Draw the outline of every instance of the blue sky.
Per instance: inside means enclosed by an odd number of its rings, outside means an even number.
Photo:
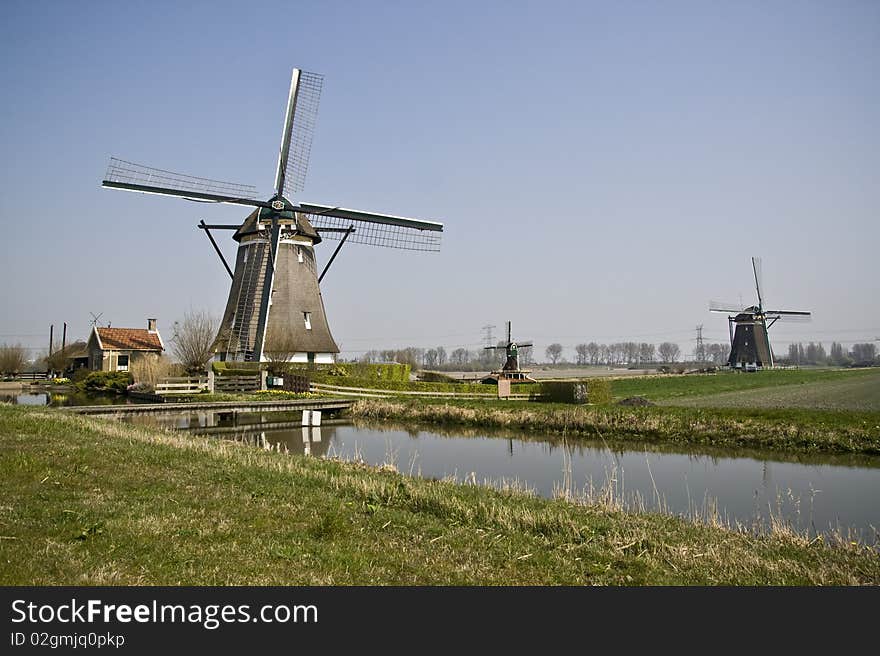
[[[762,256],[767,304],[814,311],[813,322],[772,328],[777,352],[791,340],[862,341],[880,336],[877,251],[880,244],[880,78],[880,4],[873,2],[248,2],[6,2],[0,24],[0,145],[3,151],[0,341],[43,346],[50,325],[68,321],[71,338],[87,336],[92,311],[117,326],[141,326],[150,315],[165,331],[190,308],[223,311],[229,279],[196,223],[241,221],[247,210],[100,189],[110,155],[157,167],[271,189],[291,67],[322,73],[325,80],[306,189],[298,199],[444,221],[444,245],[439,255],[402,252],[357,245],[345,246],[321,286],[328,316],[345,358],[369,348],[410,345],[478,348],[483,326],[513,320],[515,335],[535,340],[538,351],[558,340],[572,359],[574,344],[587,341],[676,341],[689,353],[697,323],[711,342],[727,340],[726,318],[707,312],[709,300],[753,300],[749,256]],[[223,249],[231,259],[235,244],[227,238]],[[318,246],[320,264],[333,250]]]

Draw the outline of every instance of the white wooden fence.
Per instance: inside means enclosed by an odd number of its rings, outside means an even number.
[[[202,376],[196,377],[168,377],[160,379],[155,386],[155,393],[161,395],[189,394],[198,393],[204,390],[209,390],[209,382],[208,377]]]

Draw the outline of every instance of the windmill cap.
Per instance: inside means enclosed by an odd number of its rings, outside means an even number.
[[[286,226],[296,226],[298,234],[306,237],[312,240],[313,244],[321,243],[322,239],[318,233],[309,221],[306,214],[297,212],[287,211],[280,213],[279,224]],[[262,232],[265,228],[260,225],[269,220],[266,216],[261,218],[261,209],[258,208],[249,215],[234,234],[233,239],[239,242],[246,236]]]

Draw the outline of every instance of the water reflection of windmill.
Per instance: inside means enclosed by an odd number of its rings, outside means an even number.
[[[774,365],[773,355],[769,340],[768,329],[779,320],[792,321],[808,321],[811,315],[810,311],[766,310],[763,305],[760,258],[751,257],[756,288],[758,303],[752,306],[735,310],[733,304],[710,303],[710,311],[728,313],[728,317],[731,343],[731,351],[727,363],[729,367],[746,371],[756,371]]]
[[[519,359],[519,350],[525,348],[530,348],[534,345],[530,342],[516,342],[512,340],[511,326],[511,322],[507,321],[507,340],[505,344],[485,347],[485,350],[505,350],[505,362],[500,371],[493,371],[487,380],[497,380],[502,379],[515,380],[533,380],[529,375],[530,370],[524,370],[520,368]]]
[[[244,205],[257,208],[239,225],[210,225],[202,221],[198,227],[205,231],[233,280],[215,346],[215,360],[280,361],[331,363],[339,350],[330,332],[318,283],[345,241],[407,250],[439,251],[442,223],[316,204],[292,203],[290,198],[303,189],[323,80],[322,76],[294,69],[288,98],[273,193],[269,200],[258,200],[255,187],[173,173],[112,158],[102,186],[110,188],[173,196],[195,201]],[[212,229],[234,230],[233,239],[239,244],[233,274],[211,234]],[[340,242],[319,277],[313,247],[327,237]]]

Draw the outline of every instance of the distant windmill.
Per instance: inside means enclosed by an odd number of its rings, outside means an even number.
[[[511,322],[507,321],[507,339],[506,344],[502,345],[485,347],[485,350],[499,350],[503,349],[505,352],[505,362],[500,372],[493,372],[492,378],[502,378],[514,380],[531,380],[528,375],[529,371],[520,369],[519,362],[519,349],[533,346],[532,342],[523,342],[517,343],[512,340]]]
[[[764,309],[761,287],[761,258],[752,257],[752,267],[755,280],[758,304],[744,308],[734,309],[733,304],[710,303],[710,311],[715,312],[728,313],[728,317],[731,340],[731,351],[727,363],[729,367],[746,371],[756,371],[774,365],[772,349],[769,342],[768,329],[779,320],[809,320],[812,312],[806,311],[772,310]]]
[[[439,251],[442,223],[323,205],[291,202],[290,198],[303,189],[324,77],[293,68],[274,185],[274,194],[267,200],[258,200],[255,187],[173,173],[112,158],[102,185],[109,188],[173,196],[195,201],[238,204],[257,208],[239,225],[209,225],[203,221],[197,226],[207,234],[233,280],[215,344],[215,359],[252,361],[283,360],[314,363],[332,363],[339,349],[331,334],[318,285],[344,242],[420,251]],[[210,229],[234,230],[233,239],[239,244],[233,270],[228,266],[211,234]],[[324,238],[339,239],[339,244],[319,276],[313,248]]]

